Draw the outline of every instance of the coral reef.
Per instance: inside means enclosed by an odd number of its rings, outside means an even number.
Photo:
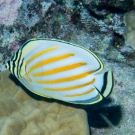
[[[108,14],[109,12],[116,11],[120,12],[121,11],[129,11],[133,9],[134,5],[133,0],[106,0],[108,1],[104,0],[83,0],[84,4],[93,12],[98,15],[102,15],[100,16]]]
[[[23,87],[19,87],[20,83],[16,81],[16,85],[12,79],[16,79],[13,77],[11,75],[9,79],[9,71],[5,71],[0,73],[0,128],[0,134],[3,135],[56,135],[89,135],[89,129],[88,125],[86,112],[82,109],[77,108],[58,103],[51,101],[47,100],[32,93],[30,93]]]
[[[20,0],[0,0],[0,24],[3,24],[8,26],[9,25],[13,25],[14,21],[17,17],[18,13],[18,9],[20,8],[22,1]]]
[[[40,4],[34,5],[34,0],[29,0],[31,1],[24,0],[22,6],[18,15],[18,18],[16,22],[20,24],[20,25],[24,25],[24,26],[29,28],[33,26],[38,22],[39,22],[40,19],[38,13],[40,10],[37,10],[40,8],[39,5]]]
[[[4,71],[6,62],[10,59],[13,53],[27,40],[31,38],[55,38],[78,44],[87,48],[91,50],[100,57],[105,65],[105,70],[113,70],[114,72],[115,85],[114,90],[111,96],[111,104],[101,106],[95,105],[95,107],[81,107],[87,110],[89,125],[92,130],[92,135],[117,135],[121,134],[124,135],[131,134],[131,135],[135,133],[134,124],[134,120],[135,112],[133,104],[135,99],[134,87],[135,85],[134,71],[135,63],[135,53],[133,40],[134,36],[134,22],[133,24],[134,18],[135,0],[79,0],[68,0],[70,1],[62,0],[23,0],[22,2],[19,0],[0,0],[0,67],[0,71]],[[6,108],[14,112],[14,116],[10,118],[10,113],[6,114],[4,110],[4,112],[0,111],[1,115],[5,114],[6,119],[9,124],[14,127],[10,122],[12,122],[11,120],[15,115],[19,116],[24,114],[21,101],[25,103],[25,99],[19,99],[20,102],[12,108]],[[43,103],[47,105],[46,102],[33,99],[33,105],[41,107]],[[21,126],[16,128],[23,128],[25,124],[19,119],[15,121]],[[56,103],[52,103],[52,100],[47,100],[49,105],[60,106]],[[6,91],[7,95],[13,94],[16,92],[12,91]],[[29,100],[26,99],[30,96],[25,93],[26,100],[29,104]],[[107,124],[104,125],[100,117],[105,120]],[[28,127],[32,126],[32,122],[27,119],[29,123]],[[3,104],[5,102],[7,103],[13,100],[3,100]],[[13,17],[8,18],[6,17],[11,13]],[[7,19],[5,23],[2,17],[7,18]],[[13,8],[6,9],[9,5]],[[30,109],[33,106],[29,105]],[[14,111],[19,106],[18,110]],[[1,94],[2,97],[5,94]],[[22,112],[20,114],[20,108]],[[26,108],[23,106],[25,111]],[[48,114],[45,112],[46,116]],[[3,85],[0,86],[3,88]],[[39,129],[41,128],[37,126]]]

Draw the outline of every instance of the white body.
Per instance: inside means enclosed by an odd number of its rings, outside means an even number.
[[[79,46],[68,43],[62,41],[52,40],[36,39],[38,40],[31,40],[26,43],[20,48],[18,53],[16,57],[21,57],[17,59],[20,63],[17,70],[19,70],[21,77],[18,78],[21,83],[28,89],[33,92],[37,94],[45,97],[49,97],[61,100],[68,102],[85,104],[89,104],[94,103],[100,101],[104,97],[108,96],[112,88],[112,72],[106,72],[106,78],[104,74],[98,74],[96,73],[103,69],[103,65],[99,59],[95,54],[90,51]],[[22,64],[23,61],[23,66]]]

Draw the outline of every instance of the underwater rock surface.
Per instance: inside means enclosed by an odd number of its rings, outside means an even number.
[[[88,112],[88,119],[92,122],[90,123],[91,131],[91,135],[134,135],[135,133],[135,107],[135,102],[134,104],[135,98],[135,68],[122,63],[114,62],[110,62],[106,60],[103,58],[102,60],[105,65],[105,68],[108,70],[112,70],[114,74],[114,87],[112,93],[108,99],[109,100],[110,98],[110,101],[106,101],[105,104],[100,105],[96,106],[93,108],[90,109],[92,110]],[[95,125],[92,124],[95,122]],[[89,116],[89,115],[93,115],[91,116]],[[101,120],[102,117],[102,122]]]
[[[5,17],[0,19],[0,72],[6,70],[5,66],[7,61],[10,59],[14,52],[16,52],[23,43],[32,38],[54,38],[78,44],[94,52],[102,61],[105,66],[105,71],[112,70],[114,74],[114,79],[115,83],[113,91],[109,98],[106,100],[112,100],[111,104],[107,104],[90,106],[86,109],[88,117],[89,126],[92,135],[134,135],[135,133],[135,77],[135,48],[131,45],[127,47],[125,35],[129,32],[128,38],[134,37],[135,30],[132,16],[131,12],[135,12],[135,0],[66,0],[4,0],[0,0],[0,13],[4,13],[8,15],[1,14],[0,17]],[[8,78],[9,74],[8,72],[1,72],[0,76],[6,76],[0,80],[0,134],[5,135],[11,134],[18,135],[19,133],[27,135],[29,130],[34,134],[46,134],[50,133],[58,135],[63,135],[63,130],[70,135],[78,135],[82,129],[83,135],[88,134],[88,127],[85,112],[81,109],[77,109],[73,106],[69,108],[69,104],[65,105],[56,103],[44,98],[39,98],[34,94],[30,94],[26,92],[20,87],[15,84]],[[129,13],[128,23],[125,23],[124,18]],[[107,126],[103,124],[103,119],[107,120]],[[11,12],[8,8],[9,4],[12,9]],[[126,32],[126,28],[133,28],[130,30]],[[6,17],[11,14],[12,18],[8,18]],[[78,122],[79,123],[83,123],[80,128]],[[8,20],[5,22],[3,24],[3,20]],[[73,115],[78,118],[74,119]],[[11,88],[15,86],[15,90]],[[54,113],[50,112],[54,109]],[[50,126],[49,122],[53,122]],[[54,124],[56,127],[51,126]],[[68,118],[69,122],[66,122]],[[7,3],[7,1],[12,3]]]
[[[0,73],[0,128],[0,134],[3,135],[89,135],[89,129],[88,125],[86,112],[82,109],[79,109],[54,102],[50,101],[44,101],[44,98],[33,96],[36,94],[29,93],[19,86],[18,80],[16,85],[15,82],[11,79],[16,79],[13,77],[11,75],[9,79],[9,71],[5,71]]]

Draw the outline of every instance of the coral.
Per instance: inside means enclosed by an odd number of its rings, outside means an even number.
[[[43,17],[47,12],[51,6],[52,5],[52,1],[49,1],[47,2],[44,1],[40,3],[42,7],[42,11],[41,9],[42,13]]]
[[[106,0],[108,1],[104,0],[83,0],[83,3],[93,12],[97,15],[99,16],[103,16],[108,14],[108,13],[113,11],[117,12],[115,11],[119,12],[122,11],[126,12],[124,11],[129,11],[133,9],[134,7],[133,0]]]
[[[84,25],[85,29],[89,32],[94,32],[92,31],[96,32],[100,30],[99,27],[98,22],[94,17],[90,16],[89,12],[85,9],[83,9],[80,14],[80,20],[83,25]]]
[[[131,46],[134,50],[135,48],[135,11],[132,11],[128,13],[125,15],[125,23],[126,27],[125,40],[126,45],[127,45]]]
[[[32,93],[31,93],[24,88],[19,86],[19,82],[12,76],[11,75],[9,79],[9,71],[5,71],[0,73],[0,128],[0,134],[3,135],[56,135],[89,135],[89,129],[88,125],[86,112],[82,109],[77,108],[58,103],[51,100],[40,97]],[[14,81],[11,79],[15,79]]]
[[[134,119],[135,113],[133,104],[135,99],[134,87],[135,85],[134,73],[135,61],[135,54],[134,43],[129,43],[129,39],[134,37],[134,23],[131,21],[135,21],[133,18],[134,14],[135,0],[72,0],[68,1],[64,0],[23,0],[21,7],[18,11],[18,17],[11,26],[0,25],[0,71],[5,70],[5,65],[15,51],[26,41],[31,38],[55,38],[81,45],[93,51],[103,62],[105,66],[105,70],[113,70],[114,74],[115,84],[114,90],[111,95],[113,107],[113,104],[121,106],[122,112],[122,118],[120,117],[120,121],[116,124],[109,122],[112,118],[117,120],[119,117],[112,117],[119,112],[112,107],[104,109],[108,110],[103,115],[104,107],[90,108],[87,112],[89,120],[89,125],[92,129],[93,135],[105,135],[134,134],[135,130]],[[65,111],[67,110],[73,109],[68,103],[67,106],[56,103],[52,103],[52,101],[43,99],[35,100],[36,95],[32,94],[32,98],[27,94],[18,85],[18,87],[13,83],[4,83],[1,80],[0,87],[0,100],[3,104],[0,114],[0,122],[6,123],[1,128],[3,133],[10,129],[14,129],[17,131],[23,129],[22,134],[27,132],[32,127],[37,134],[37,130],[40,135],[50,131],[54,132],[50,135],[56,134],[55,128],[46,127],[46,119],[48,120],[48,109],[52,106],[56,108],[58,107],[58,111],[54,112],[59,116],[56,118],[54,113],[52,117],[49,117],[49,121],[54,118],[56,122],[60,119],[63,120],[72,114],[67,115]],[[110,127],[98,126],[99,122],[102,126],[102,121],[100,121],[99,116],[100,116],[106,119],[109,126]],[[126,12],[133,10],[133,11],[126,14],[127,22],[125,19],[126,27],[124,24],[123,17]],[[39,117],[40,121],[33,119],[38,116],[40,111],[44,118]],[[12,85],[16,87],[15,91],[11,88],[9,91],[8,85]],[[0,11],[6,12],[10,10],[3,11],[1,8],[5,6],[1,4],[0,5]],[[27,109],[31,109],[32,114],[28,115]],[[10,1],[12,0],[0,0],[0,3]],[[64,109],[64,111],[60,112],[60,105]],[[45,129],[41,128],[41,124],[45,124]],[[67,124],[63,123],[58,125],[59,127]],[[74,130],[74,125],[73,128],[68,127],[71,131]],[[1,97],[10,95],[6,99]],[[13,101],[11,107],[9,101]],[[77,111],[72,111],[76,113],[81,109],[77,109]],[[36,121],[40,126],[35,125]],[[5,76],[5,81],[9,77]],[[65,117],[61,114],[65,112]],[[79,118],[83,123],[83,118]],[[26,118],[23,122],[22,117]],[[58,114],[59,112],[62,117],[61,118]],[[88,131],[87,125],[85,125],[86,129]],[[17,1],[13,0],[12,4]],[[21,98],[21,94],[25,96]],[[106,116],[110,116],[107,120]],[[25,123],[27,123],[27,131]],[[17,125],[12,125],[13,122]],[[78,120],[77,127],[80,120]],[[34,123],[36,128],[33,127]],[[1,17],[4,14],[0,14]],[[125,30],[126,28],[126,32],[124,36]],[[82,117],[80,114],[78,117]],[[48,101],[48,103],[43,101]],[[86,117],[84,119],[86,122]],[[2,74],[1,72],[0,79]]]
[[[14,20],[17,18],[18,13],[18,9],[20,8],[22,1],[20,0],[0,0],[0,24],[3,24],[8,26],[9,25],[13,25]]]
[[[38,12],[39,10],[40,12],[39,7],[40,9],[39,4],[34,4],[34,0],[29,0],[31,1],[25,0],[24,0],[22,4],[22,8],[21,6],[20,11],[18,15],[17,23],[18,23],[25,26],[25,27],[29,27],[29,28],[33,26],[40,20]]]

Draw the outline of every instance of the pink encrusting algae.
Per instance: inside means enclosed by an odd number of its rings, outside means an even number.
[[[22,1],[20,0],[0,0],[0,24],[3,24],[9,26],[9,25],[13,25],[14,21],[17,17],[18,13],[18,9],[19,9],[22,3]]]

